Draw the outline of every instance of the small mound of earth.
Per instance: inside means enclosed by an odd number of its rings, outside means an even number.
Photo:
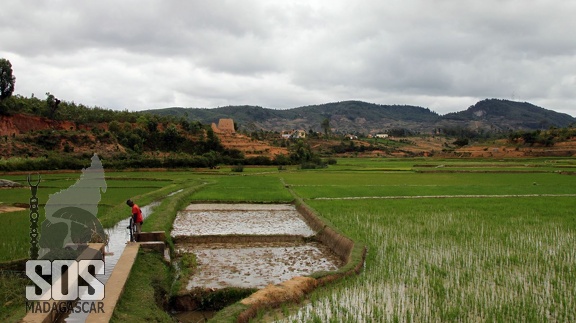
[[[0,179],[0,188],[5,188],[19,187],[23,187],[23,185],[17,182],[12,181],[4,179]]]

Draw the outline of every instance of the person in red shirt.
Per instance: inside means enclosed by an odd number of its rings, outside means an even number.
[[[136,225],[136,233],[141,233],[141,226],[143,222],[143,217],[142,212],[138,205],[133,202],[132,200],[128,199],[126,203],[131,209],[132,217],[133,221]]]

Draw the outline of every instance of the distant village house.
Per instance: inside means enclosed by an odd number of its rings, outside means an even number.
[[[292,130],[290,131],[284,131],[281,133],[281,137],[284,139],[295,139],[306,138],[306,131],[302,130]]]

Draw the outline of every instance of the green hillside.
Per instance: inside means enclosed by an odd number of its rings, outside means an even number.
[[[346,101],[306,106],[283,110],[277,110],[254,106],[230,106],[211,109],[181,108],[158,109],[146,111],[154,114],[181,117],[205,123],[217,122],[221,118],[232,118],[238,124],[239,129],[254,130],[259,129],[277,131],[297,129],[320,131],[322,122],[327,119],[330,121],[330,127],[340,133],[367,133],[387,132],[393,129],[405,129],[418,133],[433,133],[436,129],[459,128],[488,131],[531,130],[547,129],[551,127],[566,127],[576,122],[575,118],[569,115],[542,108],[529,103],[495,99],[485,99],[463,111],[447,114],[442,116],[427,108],[403,105],[382,105],[358,101]]]

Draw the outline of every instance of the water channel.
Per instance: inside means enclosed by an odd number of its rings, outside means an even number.
[[[114,268],[126,246],[126,245],[130,240],[129,230],[127,228],[130,222],[130,216],[117,223],[114,227],[105,229],[104,230],[108,237],[108,243],[105,248],[105,272],[103,276],[98,276],[98,278],[102,283],[106,284]],[[68,317],[64,319],[64,322],[84,322],[89,314],[80,312],[78,313],[71,313]],[[154,207],[160,204],[158,200],[145,206],[141,207],[143,218],[146,219],[152,212]],[[129,213],[129,209],[127,207],[127,213]]]
[[[229,287],[252,288],[262,288],[269,284],[277,284],[297,276],[309,275],[314,272],[335,270],[343,265],[342,261],[324,245],[305,239],[314,235],[294,206],[286,204],[191,204],[185,209],[179,212],[174,222],[171,235],[174,239],[176,253],[195,253],[199,265],[184,287],[187,291],[196,288],[220,289]],[[105,275],[99,278],[103,283],[107,282],[130,237],[127,227],[131,218],[127,217],[105,231],[109,238],[105,251]],[[211,316],[215,312],[181,312],[172,314],[182,322],[193,321]],[[72,313],[63,322],[84,322],[88,314]],[[148,217],[160,201],[141,207],[144,219]],[[270,241],[246,242],[246,237],[272,237]],[[291,241],[272,241],[276,236],[299,237]],[[205,241],[199,243],[186,241],[187,237],[205,237]],[[212,238],[219,242],[210,241]]]

